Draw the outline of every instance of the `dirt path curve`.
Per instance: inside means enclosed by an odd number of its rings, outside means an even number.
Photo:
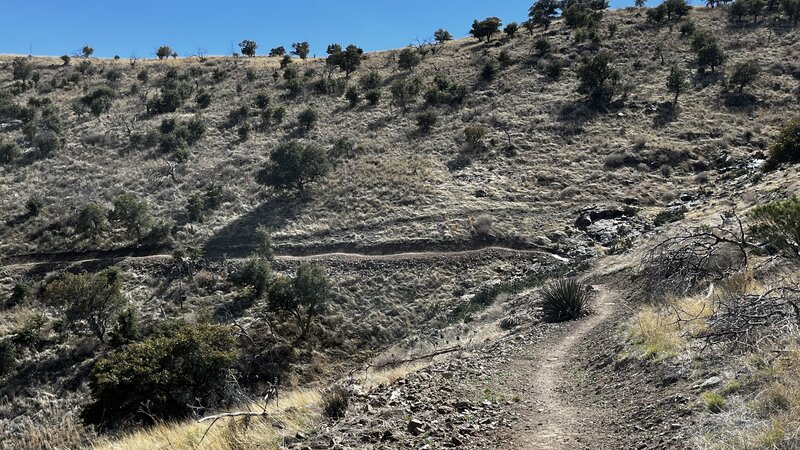
[[[519,415],[521,419],[515,424],[511,434],[512,443],[506,449],[541,449],[616,448],[611,436],[604,434],[602,423],[608,419],[609,412],[582,403],[574,389],[572,381],[574,376],[568,369],[579,345],[591,345],[591,341],[586,339],[598,326],[610,318],[614,310],[616,294],[604,286],[596,285],[597,294],[592,302],[593,314],[577,322],[567,323],[544,338],[541,342],[525,351],[511,362],[512,379],[508,382],[521,396]]]

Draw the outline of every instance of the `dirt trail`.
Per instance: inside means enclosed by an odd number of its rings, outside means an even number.
[[[301,255],[275,255],[275,260],[298,261],[315,261],[329,259],[362,260],[410,260],[443,257],[463,257],[492,252],[512,253],[516,254],[549,256],[562,262],[566,262],[570,260],[557,254],[541,250],[519,249],[500,246],[488,246],[480,248],[460,250],[443,250],[385,253],[329,252],[312,253]],[[41,265],[69,263],[70,264],[82,264],[124,259],[135,260],[151,260],[166,259],[171,257],[171,253],[156,251],[152,253],[140,255],[132,254],[115,254],[111,252],[97,255],[76,253],[76,254],[47,254],[16,257],[18,261],[6,264],[0,265],[0,269],[12,269],[29,267]],[[219,259],[220,257],[212,256],[207,259]],[[238,260],[243,258],[226,258],[230,260]]]
[[[512,443],[506,449],[564,449],[587,448],[615,448],[610,435],[604,434],[602,423],[608,419],[609,412],[581,403],[573,386],[572,375],[568,370],[569,363],[574,359],[578,345],[589,345],[585,338],[602,323],[610,318],[614,308],[615,293],[602,286],[594,286],[598,293],[592,303],[593,314],[577,322],[567,323],[550,333],[537,345],[531,346],[510,362],[509,370],[512,375],[507,384],[519,393],[522,401],[518,412],[520,419],[514,426],[511,436]]]

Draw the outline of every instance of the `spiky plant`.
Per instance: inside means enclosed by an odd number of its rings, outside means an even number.
[[[565,278],[554,281],[542,289],[542,306],[545,320],[549,322],[558,322],[576,319],[580,317],[583,313],[590,296],[586,285],[572,278]]]

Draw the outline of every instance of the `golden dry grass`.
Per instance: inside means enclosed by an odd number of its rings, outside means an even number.
[[[133,432],[118,439],[105,439],[95,444],[95,450],[148,450],[156,448],[168,448],[178,450],[200,449],[207,450],[278,449],[286,436],[293,436],[299,431],[308,432],[323,420],[321,405],[322,397],[319,390],[311,389],[300,389],[281,394],[277,405],[272,401],[267,407],[268,417],[258,418],[225,418],[218,421],[210,428],[211,422],[188,421],[160,423],[151,427]],[[364,389],[368,390],[382,384],[389,384],[406,375],[421,368],[423,364],[408,364],[376,372],[370,371],[356,380]],[[246,407],[236,408],[231,411],[263,411],[263,405],[253,404]]]

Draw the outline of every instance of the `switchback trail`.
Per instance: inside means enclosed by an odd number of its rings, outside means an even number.
[[[288,261],[316,261],[328,259],[359,260],[411,260],[446,257],[464,257],[492,253],[490,252],[548,256],[566,263],[569,259],[547,249],[516,248],[497,245],[463,249],[419,251],[393,251],[394,247],[384,248],[379,246],[363,248],[364,252],[348,251],[328,251],[328,247],[315,254],[312,248],[304,248],[302,252],[295,251],[294,254],[276,254],[274,259]],[[100,251],[47,253],[12,256],[1,262],[0,269],[18,268],[69,263],[76,264],[128,259],[151,260],[170,258],[172,253],[163,247]],[[205,255],[208,260],[221,259],[229,257],[225,253],[216,252]],[[237,260],[244,256],[237,253],[227,259]],[[387,250],[383,254],[380,250]]]
[[[611,432],[605,433],[602,424],[608,421],[610,412],[583,403],[576,392],[568,367],[576,355],[578,346],[588,344],[591,333],[600,325],[611,318],[615,303],[615,294],[605,286],[594,286],[598,293],[592,303],[594,314],[575,322],[568,322],[546,334],[542,341],[525,349],[511,361],[508,369],[511,375],[505,383],[514,390],[521,399],[518,412],[520,420],[515,423],[510,435],[511,444],[505,449],[532,449],[615,448]]]

